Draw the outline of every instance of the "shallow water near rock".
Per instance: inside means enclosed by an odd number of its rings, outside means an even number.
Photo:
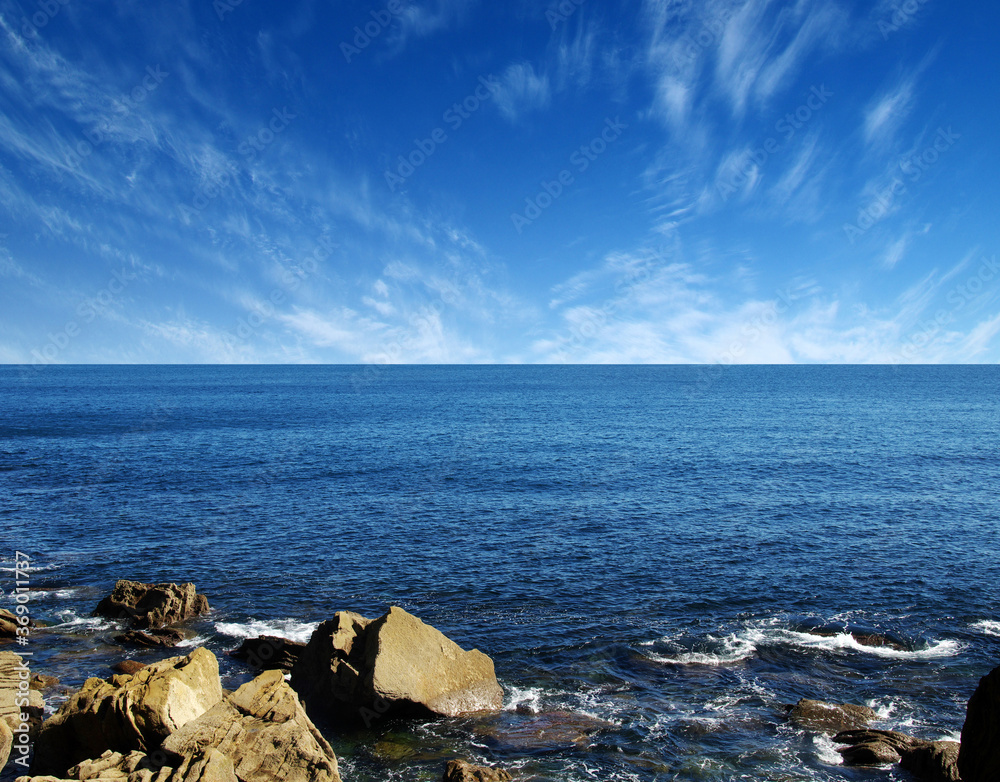
[[[375,720],[368,729],[338,733],[318,720],[337,750],[345,782],[439,779],[446,760],[457,756],[507,767],[526,778],[570,780],[905,780],[901,771],[844,769],[830,740],[787,723],[783,706],[807,698],[871,706],[882,726],[930,739],[956,738],[977,679],[1000,663],[1000,369],[985,367],[59,367],[0,367],[0,481],[4,607],[11,608],[14,552],[32,556],[30,613],[51,626],[30,636],[31,668],[75,687],[124,658],[148,662],[204,645],[220,656],[226,688],[233,689],[252,675],[245,663],[224,654],[249,637],[267,634],[305,641],[316,624],[345,608],[373,617],[398,604],[463,645],[491,655],[505,691],[504,712],[414,724]],[[89,614],[120,577],[143,581],[194,581],[213,610],[185,624],[185,639],[177,650],[124,648],[113,641],[121,625]]]

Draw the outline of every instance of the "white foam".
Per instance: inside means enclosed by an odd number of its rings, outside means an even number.
[[[822,763],[826,765],[842,765],[843,761],[843,757],[837,750],[838,745],[834,742],[832,737],[824,734],[816,734],[812,736],[812,742],[814,746],[817,759]]]
[[[984,620],[975,623],[971,625],[972,628],[986,635],[1000,637],[1000,621]]]
[[[243,640],[267,635],[279,637],[298,642],[308,642],[318,623],[307,623],[293,618],[276,620],[254,620],[244,623],[215,622],[215,630],[220,634]]]
[[[206,644],[210,640],[207,636],[197,635],[189,639],[184,639],[176,644],[176,648],[188,648],[202,646]]]
[[[688,651],[673,656],[668,655],[648,654],[649,659],[666,664],[718,666],[735,663],[751,657],[756,651],[757,647],[751,638],[734,634],[720,640],[712,636],[708,636],[709,641],[721,644],[721,648],[716,652]]]
[[[897,703],[893,700],[889,700],[882,702],[873,699],[866,702],[866,705],[874,711],[878,720],[883,721],[890,719],[897,709]]]
[[[522,706],[527,707],[531,712],[536,713],[540,711],[541,698],[544,692],[539,688],[528,688],[524,689],[515,687],[508,687],[508,702],[504,705],[504,710],[512,711]]]
[[[84,629],[96,631],[102,631],[117,627],[115,623],[103,617],[79,616],[71,610],[66,610],[57,612],[57,615],[62,622],[49,628],[50,630]]]
[[[844,651],[859,652],[885,658],[904,659],[933,659],[954,656],[965,647],[958,642],[953,640],[939,640],[922,649],[912,650],[900,650],[885,646],[872,646],[859,643],[850,633],[845,632],[830,636],[820,636],[810,633],[787,630],[751,630],[748,634],[751,640],[758,644],[772,643],[785,644],[812,649],[821,649],[829,651]]]

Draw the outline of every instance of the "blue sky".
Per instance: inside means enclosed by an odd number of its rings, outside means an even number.
[[[110,362],[551,363],[1000,362],[1000,146],[997,142],[1000,8],[992,2],[798,0],[486,2],[474,0],[85,2],[81,0],[0,0],[0,362],[33,364]]]

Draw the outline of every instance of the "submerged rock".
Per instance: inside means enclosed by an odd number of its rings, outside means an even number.
[[[114,639],[117,643],[145,648],[167,648],[174,647],[182,641],[185,637],[178,631],[170,628],[147,631],[131,630],[115,636]]]
[[[961,782],[957,765],[959,749],[957,742],[941,741],[931,742],[893,731],[867,730],[845,731],[836,735],[833,740],[849,745],[839,750],[844,759],[845,765],[862,766],[879,766],[897,763],[924,782]]]
[[[526,717],[518,716],[508,719],[506,714],[491,724],[479,726],[475,731],[494,747],[506,752],[523,753],[554,752],[584,747],[589,744],[591,736],[600,730],[613,727],[612,723],[581,713],[562,710],[555,710]]]
[[[337,760],[331,747],[308,717],[294,692],[279,671],[268,671],[249,682],[201,716],[183,726],[164,741],[162,748],[168,762],[174,762],[215,749],[231,759],[237,777],[244,782],[340,782]]]
[[[119,579],[110,596],[101,600],[92,615],[128,621],[135,627],[156,629],[183,621],[191,617],[207,613],[210,608],[206,597],[197,593],[194,583],[169,583],[149,584]]]
[[[147,752],[156,747],[170,734],[205,712],[222,698],[217,659],[210,651],[199,647],[187,656],[167,659],[149,666],[132,675],[116,675],[109,681],[92,677],[44,724],[37,740],[32,772],[60,774],[82,761],[99,757],[106,750],[129,753],[135,750]]]
[[[244,640],[239,648],[230,652],[230,656],[247,661],[250,666],[263,670],[281,670],[287,672],[291,670],[301,653],[305,648],[306,644],[274,636],[260,636],[256,638]]]
[[[453,760],[448,762],[443,777],[443,782],[509,782],[513,779],[510,773],[502,769],[494,767],[476,766],[462,760]]]
[[[1000,779],[1000,666],[981,679],[968,704],[966,716],[961,735],[961,746],[958,763],[964,782],[995,782]]]
[[[146,664],[131,660],[124,660],[114,664],[111,668],[114,672],[128,675],[132,675],[149,666]]]
[[[471,712],[500,710],[504,693],[497,682],[492,659],[477,650],[465,651],[439,631],[399,607],[392,607],[387,614],[374,621],[350,612],[341,612],[317,628],[292,670],[292,684],[308,702],[324,708],[336,719],[368,725],[381,716],[454,716]]]
[[[793,706],[789,707],[789,719],[800,727],[811,730],[833,734],[864,728],[878,717],[875,711],[868,707],[849,704],[835,704],[803,698]]]

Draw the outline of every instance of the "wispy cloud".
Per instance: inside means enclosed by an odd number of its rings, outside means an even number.
[[[521,62],[510,65],[501,77],[501,87],[495,96],[495,100],[500,110],[509,121],[516,122],[523,114],[536,110],[546,108],[549,104],[551,96],[550,82],[547,74],[538,74],[531,63]]]

